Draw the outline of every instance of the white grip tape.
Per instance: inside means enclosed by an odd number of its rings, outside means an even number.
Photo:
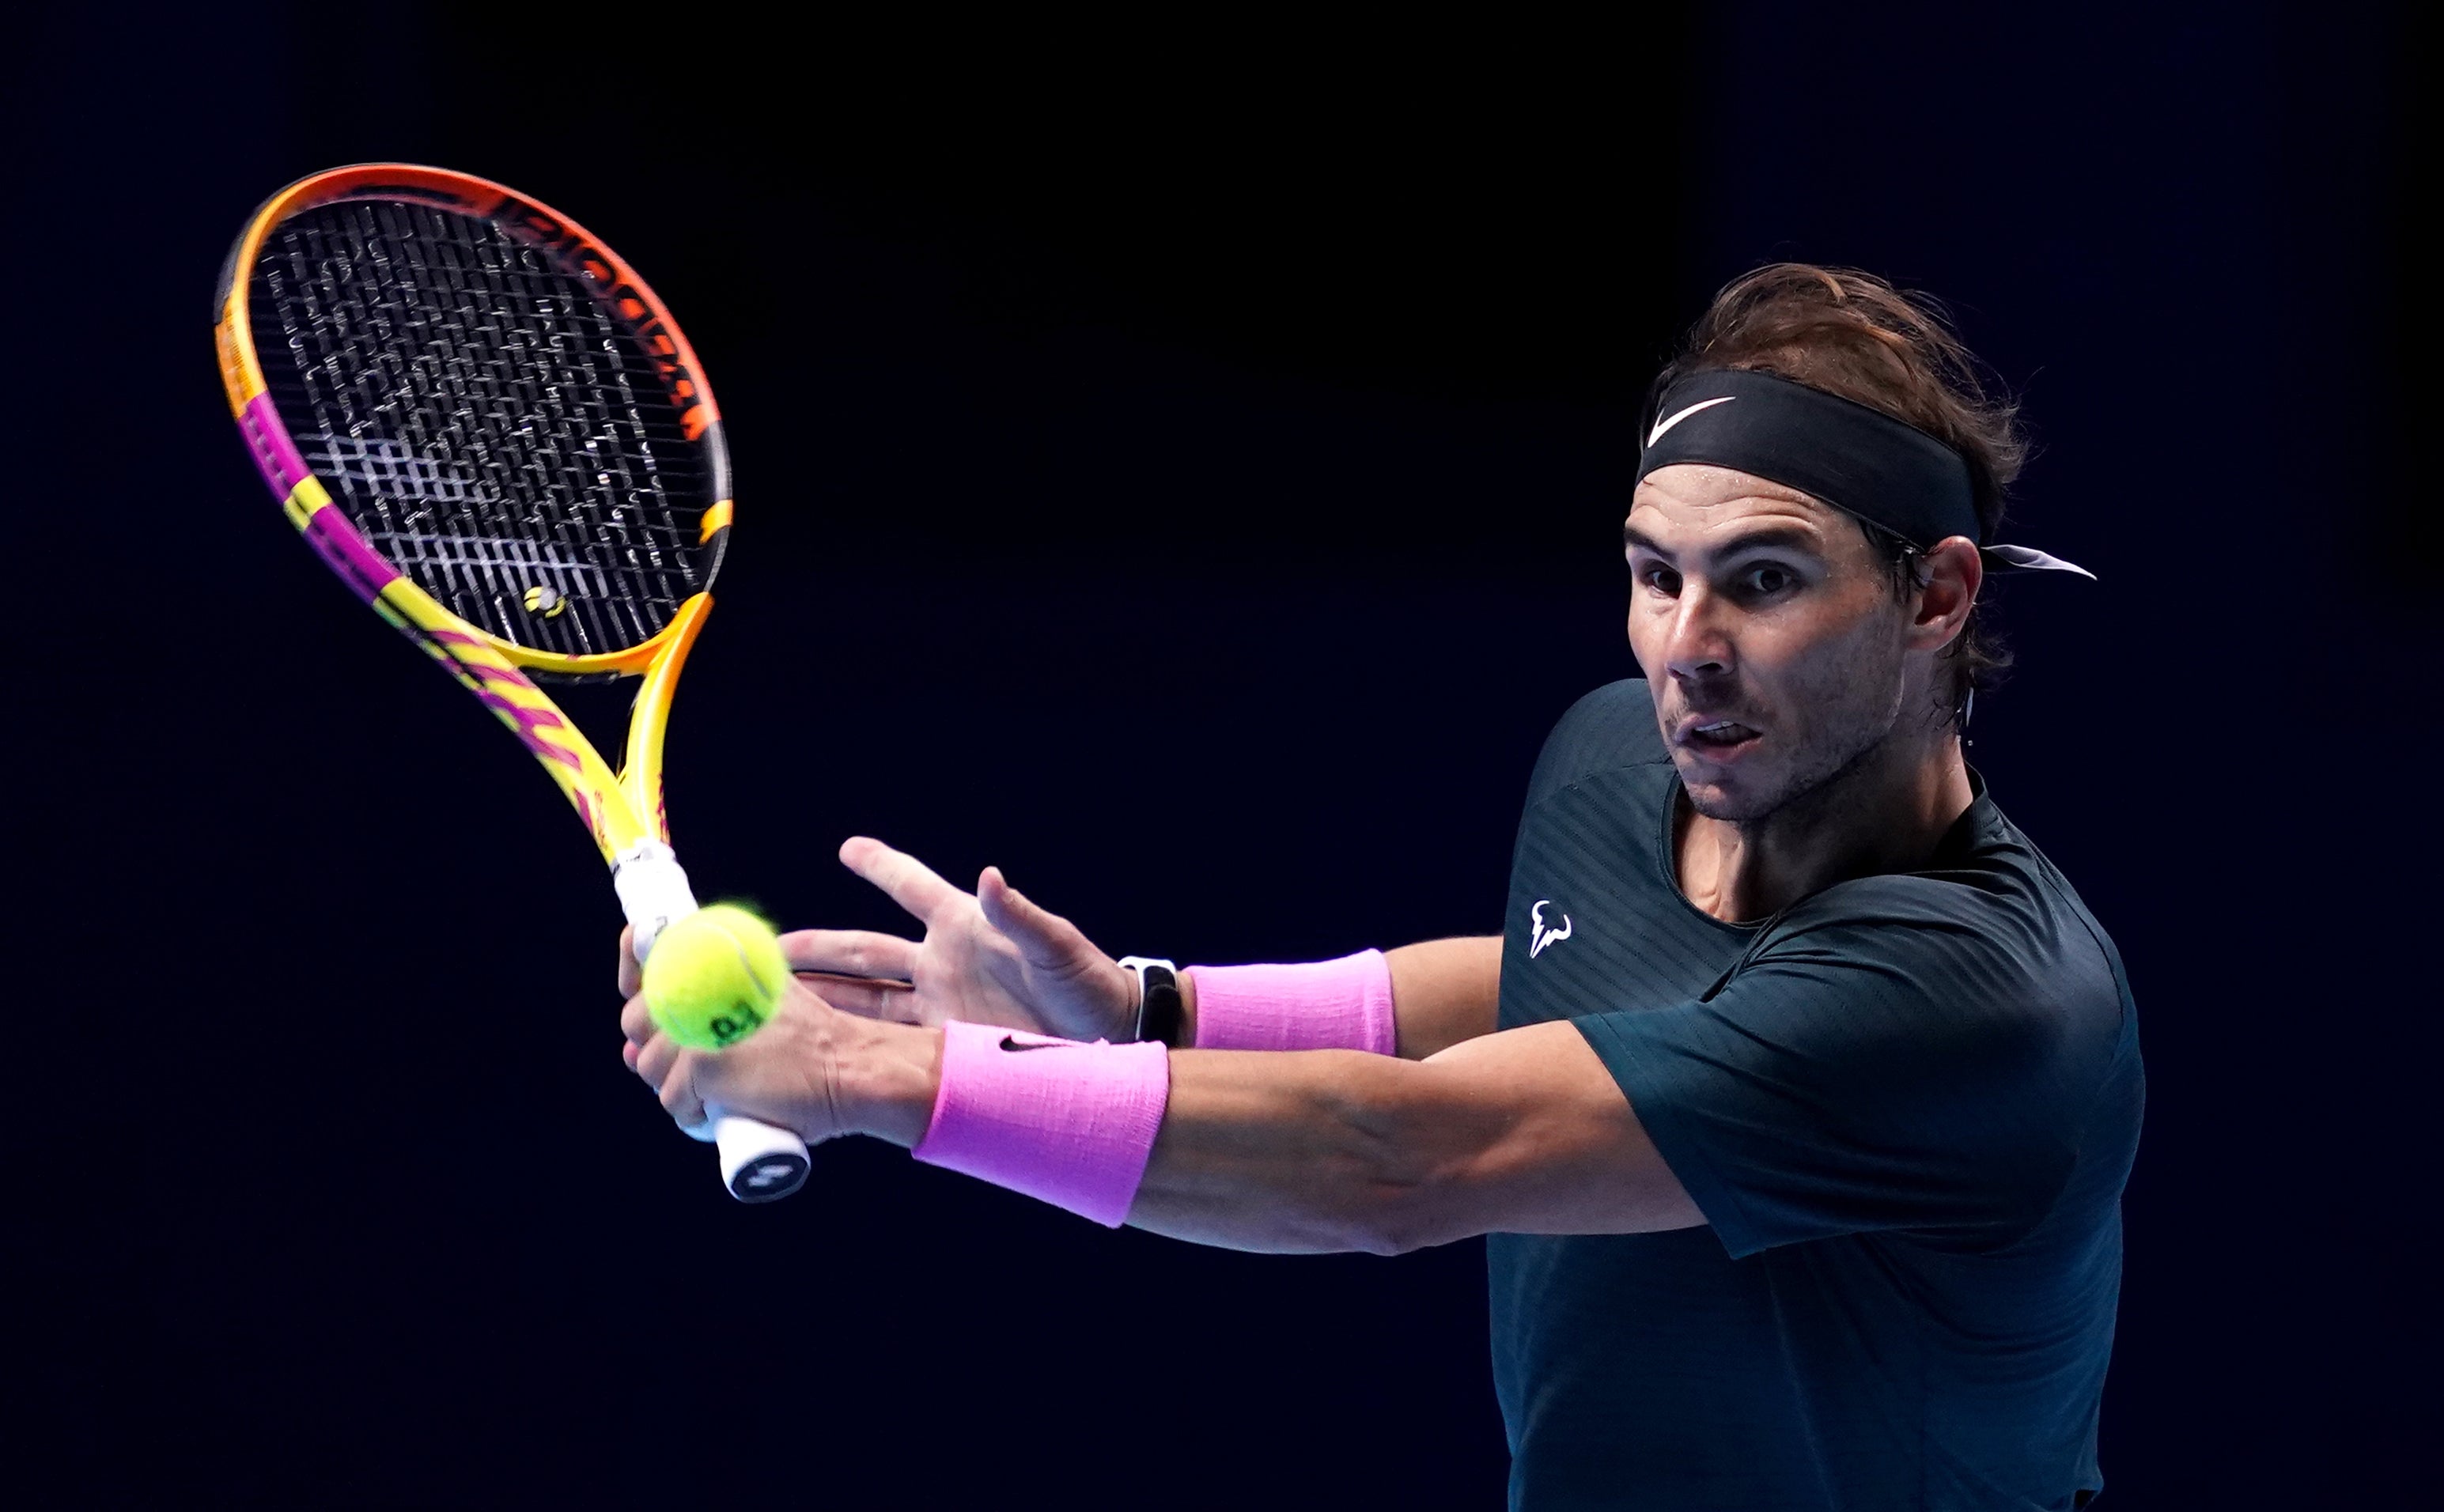
[[[735,1198],[749,1202],[768,1201],[791,1194],[803,1184],[810,1162],[805,1144],[793,1132],[710,1109],[707,1124],[684,1131],[693,1137],[717,1144],[723,1183]],[[618,857],[613,874],[614,884],[632,932],[632,950],[641,964],[657,937],[674,921],[696,911],[697,905],[685,875],[668,845],[647,839]]]
[[[632,950],[641,964],[657,937],[671,922],[694,912],[698,907],[684,873],[668,845],[646,839],[618,857],[613,872],[614,886],[632,931]]]

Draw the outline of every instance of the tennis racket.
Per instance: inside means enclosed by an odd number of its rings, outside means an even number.
[[[618,256],[567,217],[484,178],[428,167],[382,162],[333,169],[292,183],[255,211],[220,272],[215,337],[226,395],[260,470],[291,522],[340,578],[493,711],[560,785],[606,858],[641,962],[663,927],[698,906],[668,841],[660,767],[675,683],[708,614],[733,512],[719,411],[691,347],[663,304]],[[807,1147],[790,1132],[718,1113],[711,1121],[726,1186],[744,1202],[786,1197],[805,1181]],[[639,678],[618,773],[537,682]]]

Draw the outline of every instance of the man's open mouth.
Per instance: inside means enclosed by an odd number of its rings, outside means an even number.
[[[1758,738],[1761,731],[1735,721],[1722,720],[1692,726],[1684,737],[1687,744],[1705,749],[1727,750]]]

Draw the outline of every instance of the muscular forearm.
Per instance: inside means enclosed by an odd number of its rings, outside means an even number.
[[[1412,1232],[1420,1191],[1443,1172],[1454,1145],[1475,1142],[1448,1138],[1422,1145],[1415,1138],[1417,1106],[1440,1089],[1420,1084],[1437,1078],[1419,1064],[1346,1050],[1281,1054],[1195,1051],[1172,1057],[1170,1103],[1130,1215],[1130,1224],[1176,1237],[1234,1248],[1276,1252],[1397,1251],[1435,1241]]]
[[[1337,1051],[1283,1056],[1206,1053],[1173,1056],[1171,1099],[1130,1224],[1200,1243],[1264,1251],[1353,1250],[1391,1254],[1486,1232],[1633,1232],[1691,1226],[1703,1221],[1645,1135],[1619,1088],[1573,1026],[1556,1023],[1477,1039],[1418,1063]]]
[[[1497,1025],[1502,942],[1500,935],[1441,939],[1411,945],[1385,952],[1391,971],[1399,1056],[1421,1061],[1466,1041],[1494,1033]]]
[[[1497,1024],[1501,944],[1499,936],[1446,938],[1395,949],[1382,956],[1390,973],[1393,1032],[1399,1057],[1417,1061],[1467,1040],[1492,1033]],[[1196,970],[1180,977],[1183,1005],[1181,1045],[1212,1044],[1212,1036],[1200,1040],[1200,986]],[[1278,1044],[1250,1047],[1243,1038],[1224,1038],[1220,1042],[1243,1047],[1285,1048]]]
[[[1479,1038],[1420,1063],[1352,1052],[1176,1052],[1170,1057],[1169,1101],[1128,1222],[1174,1237],[1248,1250],[1399,1252],[1485,1232],[1632,1232],[1683,1226],[1703,1221],[1650,1143],[1611,1077],[1572,1026],[1554,1023]],[[837,1092],[850,1126],[913,1148],[923,1136],[939,1084],[941,1030],[866,1023],[841,1048]]]

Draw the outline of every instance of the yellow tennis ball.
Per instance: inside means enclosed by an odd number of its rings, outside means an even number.
[[[642,993],[655,1024],[676,1042],[691,1049],[713,1050],[731,1045],[756,1031],[776,1010],[792,977],[772,929],[754,913],[734,905],[717,904],[699,909],[667,926],[654,943],[642,970]]]

